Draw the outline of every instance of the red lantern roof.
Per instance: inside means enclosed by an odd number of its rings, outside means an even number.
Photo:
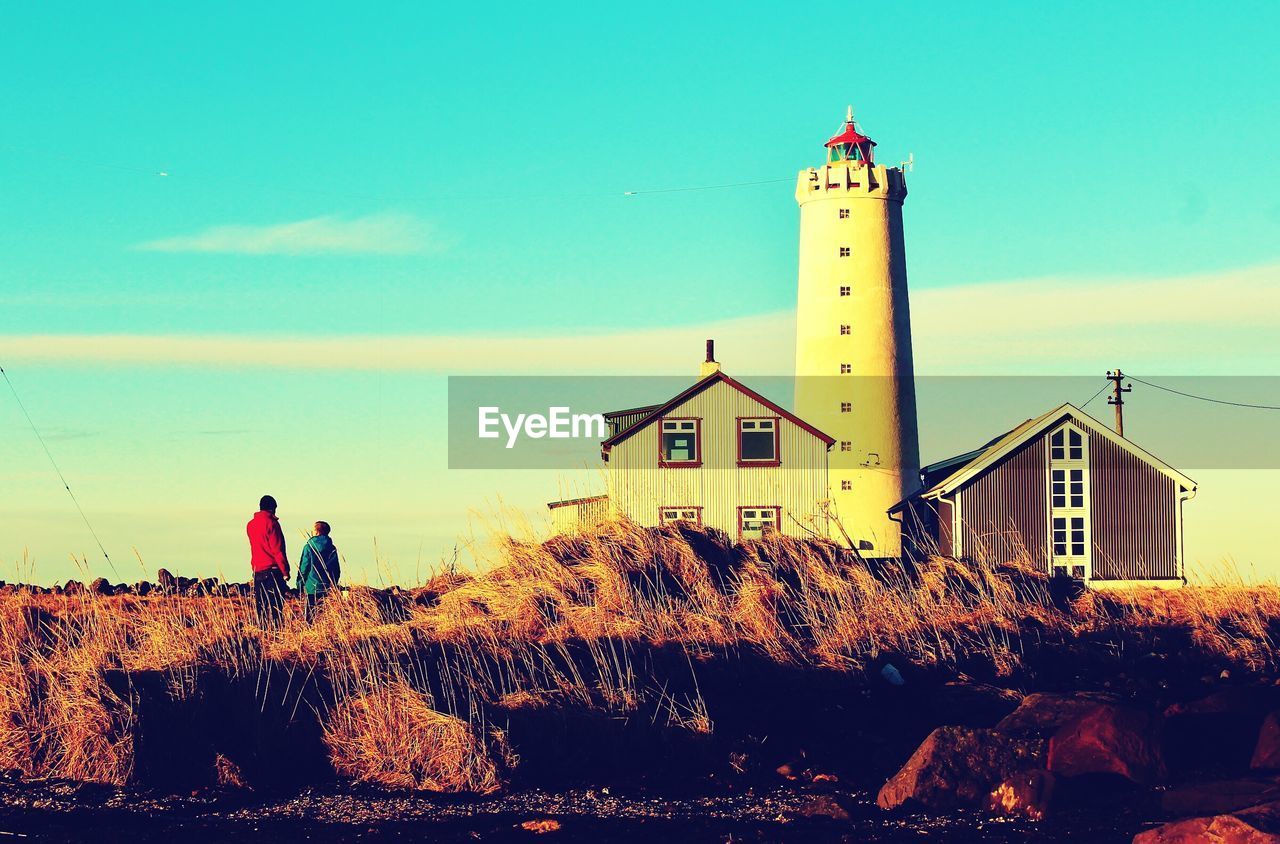
[[[841,144],[860,145],[864,143],[869,143],[874,146],[875,142],[858,132],[853,121],[849,119],[846,123],[842,131],[834,136],[826,142],[825,146],[828,148]]]

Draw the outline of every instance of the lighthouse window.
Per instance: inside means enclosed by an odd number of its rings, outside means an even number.
[[[849,257],[851,254],[851,247],[839,247],[839,253],[840,257]]]
[[[851,325],[840,325],[840,335],[847,335],[851,334]]]
[[[848,286],[841,286],[839,289],[839,295],[843,297],[844,296],[851,296],[851,288]]]
[[[840,366],[840,370],[841,374],[851,374],[851,364],[847,363],[842,363]]]
[[[841,208],[839,211],[839,219],[849,219],[849,209],[845,208]]]
[[[840,409],[840,413],[850,413],[852,409],[852,405],[851,402],[841,402]]]
[[[852,446],[851,441],[840,441],[840,450],[843,452],[849,452],[852,450]]]
[[[841,491],[852,491],[852,484],[851,480],[841,480]]]

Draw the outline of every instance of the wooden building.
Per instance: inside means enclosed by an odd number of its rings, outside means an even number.
[[[1120,583],[1177,586],[1183,583],[1183,502],[1194,496],[1197,487],[1191,479],[1067,403],[1019,426],[978,449],[921,469],[922,490],[891,508],[889,515],[902,523],[907,554],[918,558],[930,554],[1000,561],[1023,557],[1050,574],[1069,575],[1097,587]]]
[[[550,503],[555,529],[564,531],[600,520],[603,511],[648,526],[687,520],[720,529],[737,539],[753,538],[771,530],[794,536],[826,536],[829,498],[827,455],[834,440],[787,410],[720,371],[709,350],[702,377],[685,390],[664,403],[605,414],[611,434],[602,444],[602,456],[607,464],[608,496]]]

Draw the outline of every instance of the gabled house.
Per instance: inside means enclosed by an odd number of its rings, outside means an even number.
[[[550,503],[554,523],[559,529],[596,522],[603,511],[647,526],[686,521],[718,528],[739,539],[756,538],[771,530],[794,536],[827,536],[828,479],[827,454],[835,440],[787,410],[722,372],[709,351],[701,379],[664,403],[605,414],[611,434],[602,444],[602,457],[607,464],[608,496]]]
[[[1097,587],[1120,583],[1177,586],[1183,583],[1183,502],[1195,495],[1196,482],[1067,403],[1016,427],[978,449],[922,468],[922,490],[891,508],[889,515],[902,523],[906,553],[918,558],[929,554],[1000,561],[1024,557],[1049,574],[1072,576]]]

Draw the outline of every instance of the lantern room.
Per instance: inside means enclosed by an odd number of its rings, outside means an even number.
[[[829,164],[841,161],[853,161],[864,162],[869,165],[874,164],[874,152],[875,142],[858,132],[853,116],[852,106],[850,106],[844,123],[840,131],[826,142]]]

